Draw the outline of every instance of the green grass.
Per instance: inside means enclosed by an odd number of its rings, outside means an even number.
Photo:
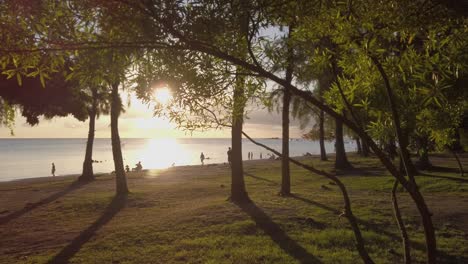
[[[114,185],[113,176],[101,176],[94,182],[68,193],[56,200],[33,210],[3,225],[0,234],[0,263],[45,263],[72,247],[72,254],[66,255],[71,263],[319,263],[361,263],[354,244],[354,236],[346,219],[339,217],[342,207],[342,198],[336,186],[329,181],[295,166],[291,167],[293,197],[278,197],[280,178],[280,162],[266,162],[246,163],[245,168],[250,175],[245,177],[248,192],[255,205],[240,207],[227,201],[230,183],[230,176],[226,166],[178,168],[160,172],[147,172],[147,176],[141,175],[129,175],[130,194],[125,203],[113,208],[108,206],[113,201]],[[363,171],[339,176],[348,188],[352,201],[354,213],[359,220],[368,251],[377,263],[400,263],[403,257],[398,232],[393,219],[389,195],[394,180],[379,165],[377,161],[371,158],[364,159],[353,156],[350,161]],[[468,205],[468,183],[451,179],[420,176],[416,179],[430,206],[434,205],[435,219],[441,263],[466,263],[468,256],[466,225],[458,221],[457,209],[444,208],[439,203],[445,200],[448,204],[459,199],[466,202],[456,205],[462,207]],[[424,236],[418,217],[408,196],[401,192],[399,198],[412,242],[412,254],[416,264],[425,261]],[[69,182],[51,184],[37,183],[33,188],[54,192],[59,188],[66,188]],[[321,169],[332,171],[333,162],[306,161]],[[458,177],[454,174],[432,173],[439,176]],[[83,239],[83,234],[92,230],[89,236]],[[2,201],[0,205],[5,206],[8,201]]]

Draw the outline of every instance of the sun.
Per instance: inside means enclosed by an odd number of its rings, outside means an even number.
[[[163,87],[159,88],[156,88],[154,92],[154,97],[156,101],[157,102],[164,105],[169,103],[173,97],[172,98],[172,94],[168,87]]]

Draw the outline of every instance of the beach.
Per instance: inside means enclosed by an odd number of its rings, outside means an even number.
[[[26,179],[0,183],[0,263],[57,263],[64,260],[75,263],[297,263],[312,259],[325,263],[347,263],[360,261],[354,249],[354,239],[346,220],[341,217],[342,199],[337,187],[321,177],[292,165],[292,197],[278,197],[280,182],[280,161],[255,160],[244,162],[247,191],[253,202],[248,205],[238,205],[227,201],[230,187],[229,167],[225,164],[205,166],[181,166],[172,168],[128,173],[129,196],[122,198],[115,198],[115,176],[107,174],[98,175],[95,181],[85,184],[74,184],[75,176]],[[398,262],[400,252],[399,235],[393,219],[389,193],[393,180],[378,164],[375,158],[362,158],[350,153],[350,159],[357,169],[351,172],[337,172],[350,194],[355,213],[361,224],[370,253],[387,263]],[[441,255],[449,263],[462,263],[468,260],[466,240],[468,231],[468,181],[454,173],[428,172],[426,176],[418,176],[418,182],[434,215],[433,219],[438,232]],[[413,256],[418,261],[424,261],[423,237],[416,210],[406,194],[400,193],[399,198],[409,232],[415,235]],[[321,162],[314,156],[298,158],[318,168],[333,172],[333,161]],[[433,160],[453,167],[455,162],[444,156]]]
[[[0,139],[0,160],[3,160],[0,164],[0,182],[33,177],[45,177],[51,175],[51,162],[56,165],[56,175],[73,175],[81,173],[85,153],[86,139],[66,139]],[[123,138],[121,142],[124,162],[132,169],[140,160],[144,169],[155,169],[168,168],[174,165],[178,166],[185,165],[199,165],[201,151],[205,156],[205,164],[215,164],[227,162],[227,150],[231,143],[231,138],[185,138],[173,139],[135,138]],[[94,173],[111,173],[114,169],[110,138],[99,138],[94,141],[93,151]],[[300,139],[290,139],[291,156],[300,156],[308,152],[314,154],[319,154],[319,142]],[[243,144],[243,157],[247,161],[249,151],[253,153],[255,159],[260,159],[260,153],[263,159],[267,159],[272,154],[255,145],[245,138]],[[281,139],[259,139],[260,142],[277,150],[281,150]],[[326,141],[326,151],[331,154],[334,150],[333,141]],[[347,151],[355,151],[355,143],[350,141],[346,145]]]

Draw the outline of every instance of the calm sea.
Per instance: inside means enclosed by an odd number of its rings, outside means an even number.
[[[0,139],[0,181],[5,181],[17,179],[50,176],[52,161],[56,166],[56,175],[68,175],[81,173],[86,143],[86,139]],[[191,139],[121,139],[125,165],[126,164],[133,168],[137,162],[141,161],[144,169],[166,168],[175,165],[200,165],[200,153],[203,152],[206,158],[205,164],[227,162],[226,152],[230,144],[230,139]],[[93,159],[100,161],[94,164],[94,172],[110,172],[114,170],[113,165],[110,139],[96,139],[94,144]],[[318,142],[299,139],[290,139],[290,150],[291,156],[299,156],[306,153],[319,154]],[[261,154],[265,160],[269,152],[255,145],[245,138],[243,144],[243,157],[247,160],[247,152],[254,152],[254,159],[259,159]],[[281,152],[281,139],[259,139],[260,142]],[[345,147],[349,151],[355,151],[355,142],[348,142]],[[334,151],[333,142],[327,142],[326,148],[329,153]]]

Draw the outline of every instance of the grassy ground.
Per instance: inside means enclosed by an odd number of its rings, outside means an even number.
[[[226,201],[231,183],[227,165],[179,167],[163,170],[129,174],[130,195],[126,198],[114,198],[114,181],[112,175],[102,175],[94,182],[84,185],[72,185],[73,178],[46,179],[0,183],[0,263],[59,263],[68,261],[72,263],[346,263],[361,262],[354,245],[354,238],[346,219],[340,218],[342,199],[336,186],[324,179],[292,165],[292,197],[278,197],[280,178],[280,162],[263,160],[246,162],[246,185],[254,204],[241,206]],[[355,214],[359,219],[368,250],[377,263],[402,263],[400,242],[389,199],[393,181],[374,158],[361,158],[351,155],[351,160],[357,169],[348,173],[338,172],[349,190]],[[417,180],[434,215],[441,263],[468,263],[468,178],[460,178],[454,171],[424,172]],[[420,262],[424,261],[423,231],[413,205],[404,192],[399,194],[406,225],[411,236],[413,258]],[[319,162],[316,157],[304,161],[332,172],[333,162]],[[455,163],[443,155],[433,158],[435,165],[455,167]]]

